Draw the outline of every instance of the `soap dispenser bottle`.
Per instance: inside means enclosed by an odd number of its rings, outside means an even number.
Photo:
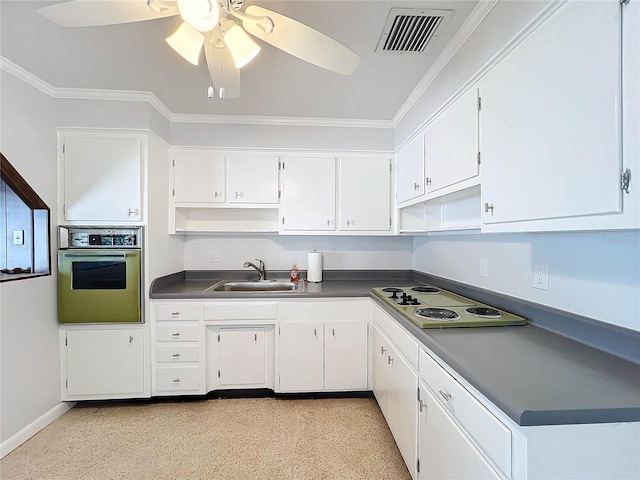
[[[299,281],[299,270],[295,261],[294,261],[293,265],[290,270],[290,281],[293,283],[298,283]]]

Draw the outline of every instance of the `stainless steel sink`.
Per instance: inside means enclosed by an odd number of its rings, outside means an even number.
[[[293,283],[287,280],[276,280],[250,281],[219,281],[203,291],[203,293],[216,292],[230,292],[234,291],[243,292],[299,292],[304,291],[304,282]]]

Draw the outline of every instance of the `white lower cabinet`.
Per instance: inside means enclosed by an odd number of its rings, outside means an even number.
[[[227,389],[274,388],[274,329],[277,302],[243,301],[220,301],[203,303],[203,317],[205,328],[206,362],[206,390]]]
[[[323,360],[324,326],[322,322],[287,322],[279,325],[278,334],[278,350],[279,364],[277,385],[280,392],[312,392],[322,391],[324,374]]]
[[[419,429],[419,480],[425,480],[484,479],[491,480],[500,478],[460,428],[445,411],[423,382],[420,386],[421,410]]]
[[[412,478],[417,479],[418,380],[418,345],[416,340],[402,329],[395,320],[374,303],[373,309],[372,342],[373,347],[371,360],[372,364],[372,389]]]
[[[266,367],[265,326],[251,327],[219,327],[218,332],[219,355],[218,364],[218,379],[221,387],[245,385],[245,386],[264,385],[266,381],[265,365]]]
[[[277,379],[276,392],[286,392],[356,391],[368,389],[368,331],[371,313],[370,299],[343,299],[295,301],[282,302],[278,304],[277,369]]]
[[[60,327],[62,375],[62,400],[80,400],[145,397],[150,395],[145,388],[145,352],[143,338],[143,326],[137,326],[130,328],[110,328],[102,327],[70,328]]]
[[[204,394],[204,368],[203,364],[204,354],[202,343],[203,337],[202,327],[200,323],[200,305],[195,302],[186,302],[182,303],[159,303],[152,306],[152,394],[162,396]]]

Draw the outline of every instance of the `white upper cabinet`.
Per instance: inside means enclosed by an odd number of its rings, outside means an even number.
[[[397,154],[396,159],[396,202],[400,204],[406,201],[419,197],[425,193],[424,134],[420,134],[407,143]]]
[[[225,201],[225,155],[211,153],[177,152],[173,155],[172,163],[173,173],[173,198],[175,203],[213,203]]]
[[[425,151],[425,180],[427,194],[477,176],[479,172],[478,139],[478,98],[477,89],[472,87],[465,92],[428,125],[424,133]]]
[[[60,132],[61,156],[61,203],[64,221],[95,223],[118,223],[139,222],[143,220],[143,185],[144,145],[143,136],[125,134]]]
[[[621,7],[619,2],[576,2],[565,3],[502,60],[480,81],[481,109],[482,195],[484,225],[501,223],[617,213],[622,210],[621,173]],[[556,230],[567,227],[561,224]]]
[[[279,156],[251,155],[228,155],[227,160],[227,173],[228,199],[229,203],[277,204],[279,200]]]
[[[283,212],[281,230],[285,232],[298,231],[333,231],[336,227],[336,157],[284,157],[283,162],[283,197],[282,208]]]
[[[340,183],[340,229],[344,231],[387,231],[391,230],[390,217],[391,164],[389,158],[340,158]]]
[[[221,153],[201,151],[197,152],[187,151],[176,151],[172,156],[173,180],[173,198],[175,203],[217,203],[240,204],[278,204],[279,184],[279,156],[241,154],[225,155]]]

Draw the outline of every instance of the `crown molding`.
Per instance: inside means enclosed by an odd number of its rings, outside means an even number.
[[[0,69],[5,71],[42,92],[56,99],[101,100],[113,101],[146,102],[172,123],[229,124],[250,124],[254,125],[336,127],[363,128],[394,128],[393,121],[357,119],[309,118],[299,117],[240,116],[175,114],[151,92],[74,88],[61,88],[52,86],[35,75],[6,58],[0,55]]]
[[[500,0],[485,0],[479,2],[466,20],[447,45],[431,67],[398,111],[391,122],[395,128],[418,100],[426,91],[432,83],[464,44],[470,36]]]
[[[305,126],[338,127],[361,128],[393,128],[394,124],[390,121],[382,120],[350,119],[328,118],[286,117],[262,116],[222,115],[205,115],[175,114],[171,116],[171,123],[189,123],[212,124],[243,124],[264,125],[287,126]]]

